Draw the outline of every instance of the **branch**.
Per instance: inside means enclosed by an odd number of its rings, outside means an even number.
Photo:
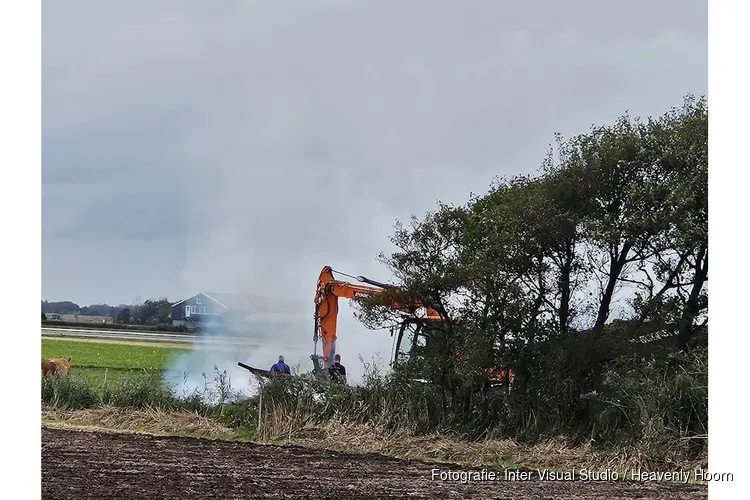
[[[651,282],[650,285],[641,281],[638,280],[621,277],[617,280],[621,282],[628,283],[638,285],[648,289],[650,289],[650,293],[652,293],[653,285],[653,280],[648,280]]]

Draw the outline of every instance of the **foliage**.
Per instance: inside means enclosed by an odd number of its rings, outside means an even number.
[[[274,413],[296,419],[297,426],[324,425],[330,422],[364,425],[404,435],[450,434],[467,440],[482,437],[509,437],[517,441],[532,442],[542,437],[551,438],[561,434],[598,447],[632,446],[654,456],[665,457],[676,453],[688,458],[702,457],[707,451],[707,348],[697,348],[690,352],[647,352],[636,348],[623,348],[617,344],[590,346],[589,339],[571,339],[573,343],[554,353],[537,357],[536,373],[543,374],[534,389],[540,393],[555,391],[562,395],[558,398],[530,398],[530,393],[511,392],[507,397],[489,401],[489,411],[482,412],[479,404],[472,407],[473,416],[468,420],[460,407],[434,384],[415,384],[397,371],[384,376],[369,369],[362,386],[350,387],[325,382],[296,379],[277,379],[266,384],[263,392],[264,404]],[[585,391],[574,386],[587,376],[581,376],[575,361],[595,359],[603,353],[614,358],[600,376],[599,390]],[[557,367],[560,379],[544,378],[545,370],[554,370],[552,358],[559,356],[569,362]]]
[[[93,384],[84,378],[68,377],[51,377],[42,382],[42,402],[45,407],[68,409],[114,406],[124,408],[154,408],[189,411],[217,420],[249,436],[270,437],[288,432],[298,435],[306,429],[323,428],[331,423],[375,429],[389,435],[404,436],[451,435],[456,438],[472,440],[481,437],[510,437],[518,441],[533,439],[534,426],[564,431],[552,400],[546,408],[534,407],[536,419],[524,419],[520,401],[506,405],[501,401],[494,401],[490,411],[483,415],[478,412],[469,421],[438,386],[430,384],[416,384],[396,372],[385,375],[378,372],[376,365],[367,365],[363,384],[354,387],[313,379],[283,377],[263,383],[262,400],[258,397],[228,399],[217,393],[232,394],[233,390],[218,368],[214,377],[217,383],[205,390],[197,389],[189,394],[179,395],[166,390],[158,377],[121,380],[102,386]],[[623,354],[605,372],[602,393],[591,392],[579,398],[595,423],[594,432],[585,435],[596,447],[605,449],[625,444],[655,459],[701,459],[707,451],[704,440],[699,439],[707,424],[707,391],[706,349],[697,349],[693,353],[639,358],[637,364]],[[558,387],[562,387],[568,379],[562,378]],[[656,376],[662,383],[653,385]],[[690,446],[679,445],[687,440]]]
[[[77,314],[84,316],[95,316],[112,317],[116,317],[118,313],[122,310],[124,306],[114,306],[106,304],[93,304],[81,307]]]
[[[113,306],[106,304],[94,304],[82,307],[75,303],[69,301],[55,302],[42,301],[42,314],[51,313],[66,314],[78,316],[98,316],[115,318],[115,323],[122,324],[151,325],[169,325],[171,313],[171,302],[165,297],[154,299],[148,299],[142,303]]]
[[[125,307],[117,313],[114,322],[118,324],[130,323],[132,320],[132,313],[129,307]]]
[[[42,301],[42,313],[74,314],[78,313],[80,309],[79,305],[69,301],[55,302]]]
[[[613,364],[642,359],[661,367],[663,351],[688,364],[686,352],[706,344],[708,259],[707,198],[707,102],[687,95],[682,105],[658,117],[644,120],[623,115],[610,125],[592,127],[588,132],[566,140],[558,135],[536,175],[497,179],[486,194],[472,197],[463,207],[443,205],[421,218],[413,217],[409,226],[398,223],[392,241],[398,250],[381,258],[395,276],[400,296],[432,305],[444,319],[431,325],[426,342],[436,348],[421,350],[417,361],[395,367],[403,376],[424,378],[436,384],[442,405],[461,418],[455,421],[487,432],[494,430],[530,438],[556,432],[597,433],[598,414],[583,396],[611,389]],[[512,367],[514,376],[512,390],[499,406],[488,397],[487,375],[492,366]],[[362,301],[356,315],[372,328],[392,325],[399,320],[384,302]],[[657,347],[642,340],[656,334],[668,338]],[[635,380],[644,375],[618,367],[616,372]],[[691,399],[694,408],[705,404],[701,399]],[[689,398],[705,397],[700,391],[692,391]],[[502,424],[490,414],[503,414]],[[697,431],[682,421],[684,429]],[[658,397],[644,392],[643,398]]]
[[[592,403],[591,409],[597,428],[597,434],[602,440],[616,441],[625,436],[630,440],[641,441],[656,453],[664,453],[680,439],[686,440],[693,455],[697,455],[705,451],[708,432],[708,353],[706,348],[700,347],[690,351],[671,352],[663,358],[646,358],[639,356],[622,356],[604,372],[603,388],[601,393],[586,395]]]

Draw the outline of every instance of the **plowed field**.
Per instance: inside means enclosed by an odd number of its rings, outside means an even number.
[[[661,482],[540,480],[535,472],[529,480],[505,480],[503,470],[484,469],[496,474],[500,479],[464,483],[433,478],[433,469],[458,471],[481,470],[452,465],[401,460],[377,455],[363,455],[287,446],[267,446],[200,439],[52,428],[42,428],[42,495],[44,499],[130,499],[151,498],[183,500],[217,498],[221,499],[322,498],[353,500],[403,498],[424,499],[447,498],[552,499],[627,499],[707,498],[707,486]]]

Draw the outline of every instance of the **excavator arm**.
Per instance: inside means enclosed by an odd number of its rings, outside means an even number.
[[[383,293],[390,288],[396,288],[391,285],[384,284],[359,276],[358,280],[367,284],[357,284],[339,280],[334,277],[333,270],[330,266],[324,266],[320,272],[315,295],[314,331],[313,338],[315,346],[315,352],[311,357],[318,371],[320,370],[318,362],[322,360],[324,364],[323,369],[327,371],[336,353],[337,327],[337,320],[339,308],[338,299],[343,298],[353,300],[359,300]],[[395,302],[389,304],[393,308],[401,311],[408,315],[413,315],[425,319],[440,320],[440,315],[434,309],[415,300],[409,306]],[[322,349],[322,355],[317,354],[317,341],[321,339]]]
[[[365,284],[353,283],[335,279],[331,266],[324,266],[320,273],[315,294],[314,332],[313,339],[315,346],[315,353],[311,357],[315,368],[315,372],[322,376],[326,375],[336,353],[337,327],[337,320],[339,309],[338,298],[343,298],[351,300],[359,300],[385,293],[390,289],[396,289],[393,285],[380,283],[361,276],[352,277]],[[444,321],[441,315],[433,308],[414,299],[410,299],[408,304],[402,304],[392,300],[388,305],[392,308],[401,311],[408,318],[430,321]],[[504,382],[506,385],[512,378],[512,370],[491,366],[489,376],[489,382],[493,385]],[[322,344],[322,355],[317,355],[317,343],[320,339]],[[399,334],[398,344],[404,332],[405,321]],[[319,367],[322,359],[323,367]]]

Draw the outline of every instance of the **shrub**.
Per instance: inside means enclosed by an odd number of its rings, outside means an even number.
[[[100,397],[92,387],[91,385],[81,380],[56,375],[45,377],[42,381],[42,404],[54,407],[62,407],[74,409],[89,408],[97,405],[100,401]]]
[[[670,353],[662,358],[656,357],[648,358],[629,356],[620,357],[605,371],[602,392],[588,396],[594,403],[592,417],[597,430],[596,436],[603,441],[617,443],[622,442],[637,443],[659,455],[667,454],[678,443],[684,443],[692,456],[707,451],[708,415],[708,353],[706,347],[698,347],[692,350]]]

